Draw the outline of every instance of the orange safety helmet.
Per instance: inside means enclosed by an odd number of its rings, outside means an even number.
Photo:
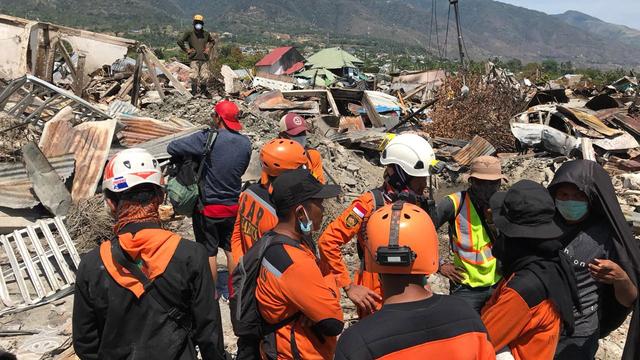
[[[384,274],[408,274],[429,275],[438,271],[438,239],[436,230],[430,217],[424,210],[417,206],[406,202],[399,201],[380,208],[371,215],[366,225],[365,258],[365,269],[370,272]]]
[[[262,165],[261,184],[266,185],[269,181],[269,177],[277,177],[287,170],[297,169],[306,166],[308,169],[309,160],[305,149],[296,141],[288,139],[277,138],[266,143],[262,148],[260,152],[260,160]]]

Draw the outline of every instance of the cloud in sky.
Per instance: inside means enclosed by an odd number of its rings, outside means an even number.
[[[640,0],[534,0],[498,0],[498,1],[515,5],[552,14],[562,13],[568,10],[576,10],[611,23],[626,25],[640,30]]]

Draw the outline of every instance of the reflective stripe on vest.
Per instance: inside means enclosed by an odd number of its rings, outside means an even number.
[[[462,193],[457,193],[449,195],[454,204],[454,210],[457,215],[454,223],[455,227],[455,237],[451,242],[455,265],[459,266],[465,269],[464,279],[463,283],[473,287],[479,287],[490,286],[496,283],[500,277],[496,273],[496,260],[493,256],[491,251],[492,245],[491,240],[481,220],[474,207],[468,194],[465,192],[463,202]]]

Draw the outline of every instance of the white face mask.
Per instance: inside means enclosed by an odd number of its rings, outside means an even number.
[[[195,29],[199,31],[203,29],[203,25],[198,23],[199,24],[195,24],[194,27]]]

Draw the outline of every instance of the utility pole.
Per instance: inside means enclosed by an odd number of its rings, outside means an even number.
[[[460,62],[463,69],[465,68],[463,45],[463,41],[460,24],[459,11],[458,4],[458,0],[449,0],[450,4],[454,6],[455,15],[456,19],[456,23],[458,38],[459,52]]]

